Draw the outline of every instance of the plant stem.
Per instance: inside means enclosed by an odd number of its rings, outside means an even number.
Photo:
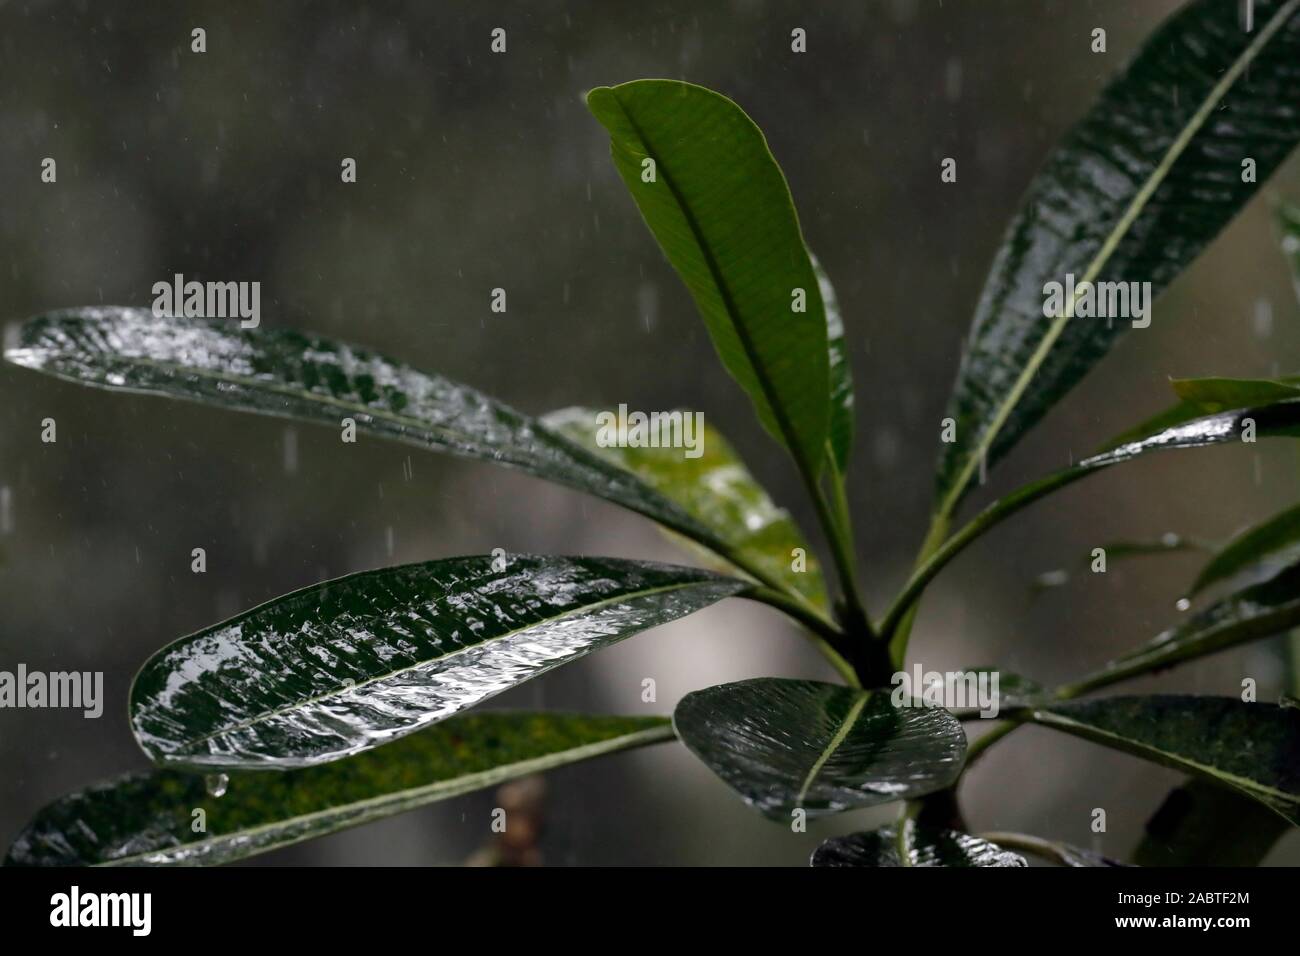
[[[846,635],[831,622],[809,605],[793,598],[786,591],[763,586],[758,586],[743,592],[740,596],[763,603],[780,610],[801,624],[810,632],[815,645],[850,686],[857,688],[862,686],[857,673],[841,651],[845,649]]]

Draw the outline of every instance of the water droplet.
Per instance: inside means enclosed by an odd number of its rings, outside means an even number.
[[[386,526],[386,550],[389,557],[393,556],[394,552],[394,532],[392,526]]]
[[[11,490],[8,486],[0,487],[0,533],[7,534],[13,532],[12,505],[12,495]]]
[[[228,775],[224,773],[207,774],[204,779],[205,789],[208,795],[214,798],[219,798],[227,792],[229,781]]]
[[[1191,603],[1189,599],[1185,597],[1177,599],[1175,606],[1178,611],[1183,612],[1187,611],[1190,607]]]

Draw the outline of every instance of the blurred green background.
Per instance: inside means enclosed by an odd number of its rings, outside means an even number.
[[[92,304],[149,305],[158,279],[260,280],[264,323],[302,327],[370,346],[473,385],[531,414],[568,404],[702,409],[807,528],[813,525],[789,462],[753,421],[746,399],[720,368],[691,302],[647,232],[608,159],[607,138],[581,102],[588,88],[651,75],[689,79],[729,94],[759,122],[789,179],[808,240],[839,288],[858,387],[857,447],[849,485],[869,595],[876,613],[904,577],[925,525],[943,408],[984,273],[1018,198],[1048,151],[1175,1],[893,0],[812,5],[805,2],[148,4],[119,1],[0,6],[0,326],[52,308]],[[342,445],[333,431],[78,388],[7,366],[0,368],[0,480],[12,507],[0,537],[0,668],[104,670],[107,704],[99,721],[60,711],[0,711],[0,839],[7,843],[43,803],[94,780],[144,766],[123,716],[133,670],[162,643],[294,588],[367,567],[496,549],[683,559],[644,519],[504,470],[368,440]],[[1138,559],[1030,600],[1031,579],[1114,539],[1180,532],[1220,538],[1297,500],[1300,472],[1294,445],[1284,442],[1156,456],[1098,476],[1036,506],[971,549],[932,588],[917,626],[912,655],[930,669],[995,662],[1046,682],[1074,676],[1170,625],[1197,564],[1185,556]],[[1266,200],[1252,205],[1157,304],[1151,329],[1132,335],[1017,449],[968,508],[1071,460],[1170,401],[1168,376],[1275,374],[1300,367],[1300,314]],[[542,850],[548,863],[802,863],[821,838],[875,824],[893,811],[851,813],[796,835],[755,815],[680,747],[662,747],[566,769],[550,776]],[[531,682],[496,704],[629,713],[668,712],[684,692],[713,683],[766,674],[826,676],[822,662],[781,618],[759,606],[732,601]],[[1026,729],[997,747],[965,783],[967,814],[975,829],[1024,829],[1124,856],[1177,775],[1051,732]],[[461,862],[488,839],[493,794],[484,792],[261,858],[259,863],[419,864]],[[1211,659],[1134,687],[1231,694],[1251,675],[1270,699],[1286,677],[1276,641]],[[1267,188],[1300,197],[1300,166],[1293,158]],[[1300,861],[1294,832],[1269,861]],[[958,158],[958,183],[940,184],[939,161]],[[490,55],[489,32],[505,27],[509,52]],[[341,158],[357,159],[359,182],[340,184]],[[207,548],[208,574],[190,573],[190,550]],[[58,444],[40,443],[40,419],[57,419]],[[490,289],[508,289],[508,313],[489,311]],[[1090,833],[1091,808],[1107,808],[1108,833]],[[808,53],[789,52],[793,27],[807,29]],[[1108,53],[1090,53],[1090,31],[1108,30]],[[192,28],[207,29],[207,54],[190,53]],[[58,160],[58,183],[39,182],[45,156]],[[657,680],[658,703],[641,703],[643,678]]]

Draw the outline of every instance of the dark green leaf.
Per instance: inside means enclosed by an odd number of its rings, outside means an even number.
[[[809,253],[816,274],[826,315],[830,385],[831,416],[829,433],[830,453],[836,468],[841,475],[847,472],[851,456],[854,424],[854,394],[851,368],[841,311],[833,286],[816,257]]]
[[[763,678],[716,686],[688,694],[678,704],[673,717],[675,729],[687,747],[751,805],[773,819],[789,822],[793,810],[803,809],[809,818],[918,796],[951,786],[960,772],[966,750],[965,735],[959,723],[942,708],[894,707],[887,691],[866,692],[813,681]]]
[[[814,851],[810,862],[813,867],[896,867],[904,865],[922,867],[1023,867],[1027,865],[1023,857],[1004,850],[990,842],[956,831],[916,827],[909,821],[909,854],[906,864],[900,854],[897,827],[889,826],[875,830],[827,840]]]
[[[1101,451],[1109,450],[1157,432],[1166,430],[1216,412],[1253,406],[1263,406],[1300,397],[1300,390],[1295,390],[1295,383],[1300,383],[1300,376],[1273,380],[1212,378],[1173,380],[1171,383],[1181,399],[1177,404],[1113,438],[1102,447]]]
[[[950,514],[985,460],[991,466],[1095,365],[1131,324],[1130,319],[1076,317],[1074,299],[1053,317],[1045,317],[1045,282],[1059,282],[1150,282],[1153,297],[1166,287],[1232,219],[1300,139],[1300,113],[1295,110],[1300,58],[1300,0],[1255,0],[1255,30],[1241,30],[1236,5],[1218,0],[1194,0],[1166,21],[1050,157],[1029,190],[998,251],[976,311],[973,330],[948,414],[957,421],[957,441],[944,446],[939,472],[936,512]],[[1241,162],[1247,156],[1256,162],[1257,182],[1243,182]]]
[[[598,442],[598,410],[574,407],[551,412],[541,419],[547,427],[630,472],[667,499],[671,500],[749,567],[761,571],[767,581],[778,583],[806,597],[815,607],[827,608],[825,581],[811,549],[788,513],[776,506],[718,430],[705,424],[701,456],[687,459],[681,449],[600,446]],[[797,548],[805,550],[806,569],[799,573],[792,569],[793,551]],[[702,556],[720,570],[731,571],[734,566],[709,551]]]
[[[195,768],[286,769],[331,761],[409,734],[558,666],[638,632],[677,619],[744,589],[745,583],[689,568],[612,559],[517,556],[498,572],[491,556],[445,559],[356,574],[297,591],[173,643],[150,658],[135,679],[130,696],[133,727],[140,745],[156,762]]]
[[[1300,823],[1300,711],[1263,703],[1246,703],[1236,699],[1171,695],[1167,696],[1119,697],[1058,704],[1034,709],[1027,715],[1032,721],[1167,766],[1193,773],[1253,798],[1294,824]]]
[[[710,547],[715,546],[707,529],[632,476],[547,430],[539,423],[466,386],[403,365],[366,350],[288,330],[242,330],[236,323],[188,318],[155,318],[150,310],[94,307],[57,312],[32,319],[21,328],[19,345],[5,354],[10,362],[77,383],[121,391],[163,395],[239,410],[339,426],[344,418],[354,419],[358,431],[460,456],[495,462],[617,502]]]
[[[1212,585],[1228,582],[1234,588],[1244,584],[1266,580],[1300,561],[1300,505],[1281,513],[1230,541],[1203,569],[1193,585],[1192,593],[1198,593]]]
[[[1271,580],[1226,597],[1183,622],[1165,631],[1135,650],[1109,663],[1101,670],[1079,682],[1084,687],[1104,686],[1128,677],[1169,667],[1175,664],[1198,658],[1254,640],[1275,635],[1300,625],[1300,567],[1292,567]]]
[[[1144,867],[1258,866],[1273,846],[1289,828],[1288,823],[1273,812],[1234,791],[1194,777],[1171,792],[1146,825],[1145,833],[1134,854],[1134,863]]]
[[[224,863],[379,819],[433,802],[601,755],[673,738],[667,719],[519,713],[485,713],[459,716],[379,749],[327,765],[278,774],[232,772],[220,799],[209,794],[202,776],[167,770],[125,776],[60,799],[42,809],[11,847],[5,865],[163,865]],[[203,810],[204,831],[195,833],[195,809]]]
[[[819,283],[804,243],[787,183],[757,126],[733,101],[708,89],[674,80],[640,80],[590,91],[587,106],[610,134],[613,161],[657,241],[693,296],[723,364],[750,397],[764,426],[790,449],[805,475],[816,477],[824,463],[831,422],[827,324]],[[806,310],[793,311],[795,289],[804,290]],[[647,173],[646,159],[655,163],[652,182]]]

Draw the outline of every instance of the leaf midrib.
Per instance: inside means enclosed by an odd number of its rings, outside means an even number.
[[[835,751],[842,745],[856,723],[871,695],[864,693],[859,695],[845,717],[836,733],[811,767],[796,796],[795,805],[802,807],[813,782]]]
[[[1259,53],[1300,4],[1300,0],[1288,0],[1219,80],[1137,194],[1088,267],[1061,315],[1056,317],[1000,407],[989,427],[985,429],[971,454],[967,456],[957,480],[941,503],[937,513],[944,516],[950,515],[961,497],[979,461],[984,457],[1074,313],[1081,289],[1095,280],[1135,221],[1216,106]]]

